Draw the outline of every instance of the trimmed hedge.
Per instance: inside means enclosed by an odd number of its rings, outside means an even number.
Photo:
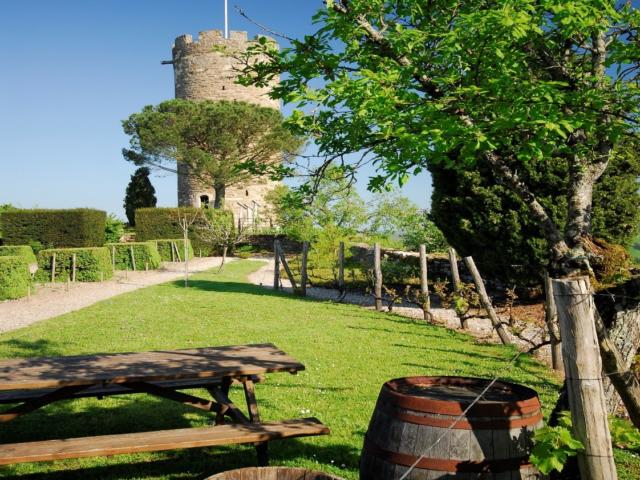
[[[27,245],[18,245],[16,246],[0,246],[0,257],[11,256],[16,256],[24,258],[28,264],[37,264],[37,259],[31,247]]]
[[[179,208],[138,208],[135,213],[136,225],[136,237],[138,241],[145,241],[159,239],[168,239],[179,238],[183,237],[183,231],[179,224],[179,215],[191,218],[199,214],[202,219],[193,223],[188,231],[193,250],[205,255],[211,255],[215,253],[212,245],[201,238],[199,231],[205,223],[204,215],[214,218],[219,217],[228,217],[228,221],[234,222],[232,213],[226,210],[202,209],[190,207],[183,207]]]
[[[3,240],[5,245],[24,245],[36,242],[47,248],[80,247],[90,247],[103,246],[105,242],[105,235],[106,213],[100,210],[88,209],[54,210],[35,209],[33,210],[19,210],[3,212],[0,218],[3,231]]]
[[[159,239],[151,241],[156,247],[162,261],[170,262],[177,261],[184,261],[184,239]],[[188,249],[189,260],[194,257],[194,251],[190,240],[188,240],[187,250]],[[175,244],[178,250],[179,258],[177,258],[174,250],[172,244]]]
[[[162,259],[154,242],[150,241],[148,242],[112,243],[106,245],[109,251],[116,270],[134,270],[131,252],[133,249],[133,255],[135,259],[135,270],[157,269],[160,265]]]
[[[36,276],[37,281],[50,282],[51,278],[52,259],[54,252],[56,255],[55,282],[65,282],[72,277],[72,269],[73,255],[76,254],[76,281],[83,282],[95,282],[112,278],[113,272],[110,253],[106,247],[93,247],[91,248],[81,248],[49,249],[40,251],[38,255],[38,260],[39,270]]]
[[[32,282],[28,263],[24,256],[0,256],[0,300],[16,299],[27,296]]]

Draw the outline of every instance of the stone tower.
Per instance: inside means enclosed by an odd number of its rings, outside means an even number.
[[[235,83],[237,75],[234,69],[238,62],[228,53],[244,51],[250,43],[246,31],[231,31],[230,38],[225,39],[222,32],[218,30],[200,32],[198,39],[194,41],[191,35],[183,35],[176,38],[172,51],[175,80],[175,98],[194,100],[239,100],[280,110],[279,102],[268,97],[267,89],[241,86]],[[233,212],[237,222],[249,226],[270,224],[270,209],[265,199],[266,194],[278,184],[265,179],[257,179],[244,184],[227,186],[225,207]],[[188,166],[178,163],[178,205],[183,206],[205,207],[214,202],[215,194],[211,185],[206,185],[190,176]]]

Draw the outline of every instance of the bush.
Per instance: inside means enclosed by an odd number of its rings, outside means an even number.
[[[117,243],[106,244],[111,254],[112,260],[115,258],[115,268],[118,270],[134,270],[131,252],[133,249],[133,255],[135,259],[135,270],[157,269],[160,265],[162,259],[154,242],[151,241],[147,242]]]
[[[29,289],[31,285],[31,276],[29,270],[29,265],[24,256],[0,256],[0,300],[14,299],[23,297],[28,295]]]
[[[52,257],[56,254],[55,275],[55,281],[60,282],[65,282],[72,277],[72,269],[73,255],[76,254],[76,281],[83,282],[93,282],[110,279],[113,275],[112,263],[109,251],[106,247],[95,247],[91,248],[81,248],[49,249],[40,251],[38,255],[38,260],[39,270],[36,276],[37,280],[46,282],[51,281]]]
[[[35,255],[31,246],[25,245],[21,245],[17,246],[0,246],[0,257],[11,256],[17,256],[23,258],[29,265],[37,263],[37,259]]]
[[[106,219],[105,228],[105,241],[108,243],[119,243],[121,239],[125,232],[125,224],[114,215],[113,214],[109,214]]]
[[[189,219],[199,217],[190,225],[188,235],[194,250],[207,256],[215,254],[213,245],[202,238],[200,233],[207,224],[204,214],[214,219],[218,216],[228,217],[229,212],[223,210],[203,209],[188,207],[180,208],[141,208],[136,210],[136,240],[141,241],[181,238],[184,233],[179,223],[180,215]],[[163,260],[168,261],[164,255]]]
[[[173,261],[184,261],[184,239],[159,239],[151,241],[156,247],[162,261],[172,262]],[[189,240],[187,245],[189,258],[191,260],[194,256],[194,251],[191,243]],[[173,244],[177,248],[178,252],[177,256]]]
[[[17,208],[10,204],[2,204],[4,205],[0,205],[0,245],[4,244],[3,243],[2,224],[1,219],[2,215],[1,215],[3,212],[17,210]]]
[[[4,245],[21,245],[39,243],[48,248],[77,247],[93,247],[105,245],[105,231],[106,213],[102,211],[89,209],[75,209],[71,210],[20,210],[3,212],[0,220],[3,226]]]

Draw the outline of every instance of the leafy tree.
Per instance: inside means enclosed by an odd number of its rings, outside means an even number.
[[[430,218],[429,213],[421,209],[409,199],[395,192],[386,192],[375,195],[369,206],[369,216],[368,233],[390,239],[396,238],[402,240],[402,248],[410,250],[417,250],[420,244],[425,244],[429,252],[443,251],[447,245],[443,235]]]
[[[629,3],[612,0],[572,0],[442,1],[326,0],[326,6],[315,17],[319,30],[280,52],[264,40],[248,50],[247,55],[259,55],[255,64],[248,63],[243,81],[265,86],[278,75],[289,74],[271,95],[299,106],[288,122],[295,132],[315,137],[320,152],[329,158],[359,151],[375,160],[379,173],[370,179],[370,188],[381,188],[387,181],[400,181],[432,165],[443,164],[459,170],[489,168],[497,181],[518,197],[544,237],[555,274],[569,275],[592,270],[593,188],[620,150],[623,138],[637,135],[640,61],[640,12]],[[567,163],[566,191],[554,194],[554,204],[566,204],[564,223],[555,218],[531,185],[535,177],[521,172],[546,171],[561,160]],[[630,374],[617,374],[610,377],[623,398],[634,423],[640,426],[640,385]],[[602,358],[606,371],[621,372],[627,370],[605,348]],[[606,340],[606,332],[598,325],[600,341]]]
[[[176,172],[175,163],[184,164],[190,173],[204,183],[213,186],[215,193],[215,208],[223,208],[226,188],[262,174],[268,164],[281,164],[282,160],[298,151],[303,143],[300,137],[291,133],[283,127],[281,114],[277,110],[243,102],[213,101],[195,102],[177,99],[164,102],[156,106],[147,106],[140,112],[132,115],[122,123],[125,133],[131,136],[129,149],[123,149],[124,158],[138,165],[146,165]],[[250,162],[254,168],[250,171],[237,168]]]
[[[156,207],[157,203],[157,199],[155,194],[155,190],[149,178],[150,172],[149,167],[140,167],[133,174],[127,187],[123,206],[130,226],[135,226],[135,210],[139,208],[145,208]]]
[[[461,255],[472,255],[483,272],[505,280],[539,283],[551,256],[547,242],[526,206],[517,195],[500,183],[487,165],[479,163],[475,169],[458,170],[442,165],[430,165],[434,186],[432,218]],[[595,186],[592,235],[612,243],[628,245],[637,229],[640,218],[640,197],[636,180],[640,174],[640,158],[630,149],[629,154],[614,156],[610,166]],[[567,163],[559,158],[556,163],[519,171],[554,220],[561,226],[566,222],[567,204],[563,199],[566,195]]]
[[[106,243],[119,243],[121,238],[125,232],[124,223],[118,218],[113,214],[109,214],[106,219],[105,226],[105,239]]]

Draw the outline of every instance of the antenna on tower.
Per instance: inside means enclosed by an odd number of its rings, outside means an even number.
[[[228,0],[224,0],[224,38],[227,39],[229,38],[228,16]]]

